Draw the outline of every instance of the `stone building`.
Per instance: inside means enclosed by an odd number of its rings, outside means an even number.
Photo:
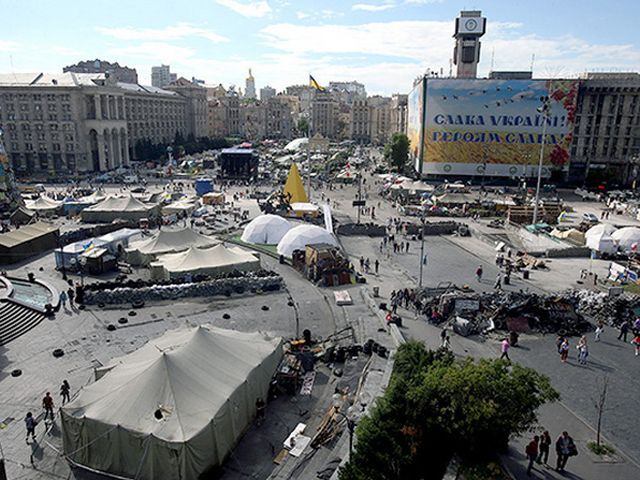
[[[338,134],[339,107],[338,103],[329,92],[316,91],[313,99],[311,103],[310,127],[312,136],[318,133],[325,138],[336,139]]]
[[[152,68],[151,75],[151,83],[153,87],[159,88],[163,88],[169,85],[177,80],[177,73],[171,73],[169,65],[153,66]]]
[[[392,103],[391,110],[391,134],[396,133],[406,133],[407,123],[406,125],[407,117],[408,94],[401,94],[397,93],[392,95],[391,99]]]
[[[76,64],[64,67],[62,72],[85,73],[109,73],[110,75],[115,77],[118,82],[138,84],[138,77],[136,69],[124,66],[120,66],[118,62],[112,63],[102,60],[96,59],[94,60],[81,61]]]
[[[276,95],[276,89],[270,86],[266,86],[260,89],[260,100],[264,102],[268,100]]]
[[[266,121],[265,136],[269,139],[289,139],[293,138],[294,118],[290,100],[288,97],[278,95],[268,99],[265,103],[266,107]]]
[[[171,91],[148,86],[119,82],[112,76],[68,72],[54,75],[41,73],[0,75],[0,128],[4,129],[6,147],[18,175],[37,174],[57,175],[109,170],[129,163],[134,156],[136,141],[147,140],[156,143],[170,143],[178,132],[184,136],[206,132],[206,112],[192,107],[197,97],[196,106],[201,105],[201,95],[190,96],[190,87]]]
[[[186,99],[187,131],[197,139],[203,137],[207,136],[207,91],[205,87],[181,77],[167,87],[167,90],[175,92]]]
[[[351,106],[350,127],[350,139],[359,144],[367,144],[371,142],[370,121],[370,110],[367,98],[359,100],[355,100]]]

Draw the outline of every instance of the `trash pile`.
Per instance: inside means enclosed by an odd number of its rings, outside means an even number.
[[[640,316],[640,295],[624,294],[616,296],[612,296],[604,292],[597,292],[586,290],[569,290],[563,294],[572,301],[581,314],[593,320],[595,323],[602,322],[611,326],[618,326],[625,320],[632,323],[636,318]]]

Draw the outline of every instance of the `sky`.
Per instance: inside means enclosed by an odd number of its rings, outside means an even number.
[[[471,1],[435,0],[191,0],[184,1],[148,0],[0,0],[0,72],[61,72],[63,67],[80,61],[99,58],[138,69],[139,83],[150,84],[151,65],[170,64],[172,72],[189,79],[193,76],[210,84],[237,85],[243,88],[248,69],[252,69],[257,89],[269,84],[280,91],[288,85],[306,84],[310,73],[322,86],[331,81],[358,81],[365,84],[368,94],[408,93],[414,80],[429,69],[448,75],[453,49],[454,18],[464,9],[479,9],[487,19],[487,32],[482,39],[479,76],[486,76],[491,69],[498,70],[530,70],[534,53],[533,71],[535,77],[573,77],[586,71],[640,71],[640,35],[637,24],[640,13],[640,3],[636,0],[475,0]]]

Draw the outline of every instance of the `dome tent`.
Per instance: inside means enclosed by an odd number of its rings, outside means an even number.
[[[256,414],[255,398],[266,398],[270,382],[282,356],[282,339],[269,337],[261,333],[245,333],[207,326],[193,328],[170,331],[134,352],[115,361],[104,376],[94,383],[81,389],[77,397],[61,409],[63,452],[74,462],[96,470],[143,480],[195,479],[210,468],[221,464]]]
[[[291,228],[291,224],[285,219],[279,216],[270,214],[264,214],[253,219],[245,228],[242,235],[241,240],[246,243],[275,245],[279,243],[282,238]]]
[[[154,260],[157,255],[169,253],[175,253],[187,250],[190,246],[201,247],[209,247],[220,243],[215,238],[201,234],[190,228],[185,228],[180,230],[161,230],[151,237],[147,239],[132,243],[126,250],[128,261],[135,265],[146,264]]]
[[[600,223],[590,228],[586,231],[585,236],[587,238],[591,236],[598,236],[603,232],[607,235],[613,234],[617,229],[616,227],[610,224],[606,223]]]
[[[586,237],[586,246],[591,249],[602,253],[611,254],[615,253],[617,249],[616,241],[608,234],[603,230],[598,234],[593,234]]]
[[[640,228],[636,227],[626,227],[618,230],[612,233],[611,236],[618,244],[619,249],[623,251],[627,252],[631,251],[634,244],[640,244]]]
[[[304,224],[295,227],[287,232],[278,244],[277,249],[278,254],[291,258],[294,250],[305,250],[307,245],[323,243],[338,246],[336,239],[331,233],[324,229],[314,225]]]

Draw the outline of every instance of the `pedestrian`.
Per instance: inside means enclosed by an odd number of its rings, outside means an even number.
[[[369,273],[370,269],[370,261],[368,257],[367,257],[364,264],[364,268],[366,273]]]
[[[36,439],[35,432],[35,427],[37,426],[37,422],[33,416],[32,412],[27,412],[25,419],[24,419],[26,427],[27,433],[26,440],[27,444],[29,440],[29,435],[31,435],[32,439],[32,440],[37,441]]]
[[[45,412],[44,417],[45,422],[49,414],[51,417],[52,422],[54,418],[54,411],[53,413],[54,404],[53,399],[50,395],[50,392],[46,392],[46,394],[42,401],[42,405]]]
[[[640,334],[640,317],[639,317],[634,321],[633,330],[634,335],[638,335],[639,332]]]
[[[548,463],[549,452],[551,443],[551,438],[549,432],[545,430],[540,438],[539,450],[538,463],[544,463],[546,466]]]
[[[259,425],[263,423],[265,418],[266,409],[266,405],[264,401],[261,397],[258,397],[256,401],[256,418],[257,422]]]
[[[481,265],[476,269],[475,275],[476,273],[477,281],[480,283],[482,281],[483,269]]]
[[[569,435],[567,431],[563,431],[561,435],[557,440],[555,445],[556,449],[557,458],[556,471],[564,472],[567,461],[569,457],[577,455],[577,449],[573,440]]]
[[[447,335],[444,340],[443,343],[442,348],[446,350],[450,350],[451,346],[450,345],[450,337],[451,336]]]
[[[446,327],[442,329],[440,334],[441,342],[441,347],[444,347],[445,340],[447,336],[447,329]]]
[[[365,260],[363,256],[361,256],[359,261],[360,263],[360,269],[363,270],[364,270],[364,268]]]
[[[531,469],[532,471],[534,461],[537,459],[539,450],[538,451],[539,436],[535,435],[532,440],[527,446],[525,450],[526,456],[528,460],[527,475],[531,477]]]
[[[510,359],[508,353],[511,345],[510,344],[508,338],[505,337],[501,343],[501,354],[500,359],[506,359],[510,364]]]
[[[567,338],[564,338],[559,348],[560,358],[563,363],[566,363],[568,357],[569,349],[569,342]]]
[[[383,251],[383,243],[381,242],[379,246],[379,252],[382,253]]]
[[[603,333],[604,329],[604,323],[601,321],[599,321],[596,327],[595,332],[595,341],[598,342],[600,341],[602,333]]]
[[[67,291],[67,295],[69,300],[70,307],[73,308],[74,304],[75,293],[73,287],[70,286]]]
[[[408,253],[409,253],[409,249],[410,245],[409,241],[406,241],[405,246],[405,252]]]
[[[63,290],[62,290],[59,295],[59,298],[61,306],[65,309],[66,309],[67,293]]]
[[[640,333],[637,333],[631,343],[634,345],[635,349],[635,356],[639,356],[640,354]]]
[[[377,258],[374,263],[375,274],[378,275],[379,267],[379,261]]]
[[[579,340],[576,346],[578,353],[578,363],[584,366],[587,362],[588,352],[587,338],[584,334]]]
[[[620,332],[618,336],[618,340],[623,340],[626,344],[627,340],[627,337],[629,329],[629,322],[628,320],[624,320],[619,326]]]
[[[502,280],[501,273],[499,272],[496,277],[496,280],[494,285],[494,289],[502,290]]]
[[[62,384],[60,390],[60,394],[62,398],[62,405],[65,405],[65,403],[70,401],[70,386],[67,380],[65,379]]]

